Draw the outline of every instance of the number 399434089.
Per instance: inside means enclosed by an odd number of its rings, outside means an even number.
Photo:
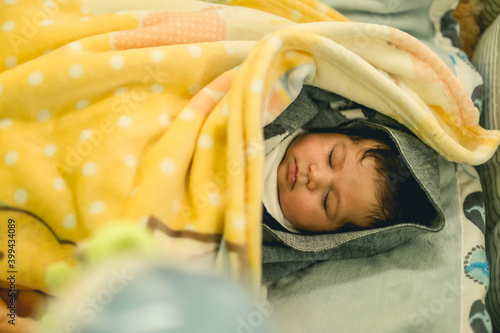
[[[8,223],[8,263],[11,268],[15,263],[15,238],[16,234],[15,229],[16,225],[15,224],[15,220],[9,218]]]

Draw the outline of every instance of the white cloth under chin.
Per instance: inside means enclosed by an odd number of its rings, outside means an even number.
[[[288,147],[295,138],[300,135],[307,132],[301,129],[286,137],[287,134],[276,136],[265,141],[264,181],[263,202],[264,206],[271,216],[290,232],[301,233],[301,231],[292,225],[292,223],[286,219],[281,208],[278,195],[277,176],[278,167],[285,155]]]

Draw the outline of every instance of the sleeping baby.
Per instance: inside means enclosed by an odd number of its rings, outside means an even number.
[[[408,171],[392,144],[378,132],[371,130],[338,129],[328,131],[298,132],[282,142],[279,148],[266,155],[266,170],[268,177],[265,188],[264,204],[268,212],[286,229],[295,233],[318,233],[351,231],[386,226],[396,223],[402,217],[401,206],[398,201],[401,181],[397,179],[398,175],[408,177]]]
[[[296,100],[277,118],[264,128],[265,147],[263,206],[263,245],[262,249],[263,281],[269,282],[288,275],[323,260],[356,258],[374,255],[388,251],[420,235],[441,230],[445,222],[440,204],[438,155],[413,134],[394,120],[364,106],[347,101],[341,103],[350,109],[333,109],[341,97],[316,87],[304,86]]]

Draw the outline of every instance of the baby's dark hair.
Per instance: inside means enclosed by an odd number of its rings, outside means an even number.
[[[367,147],[363,154],[361,160],[362,161],[366,158],[371,158],[375,163],[375,169],[381,177],[377,182],[379,186],[379,190],[376,198],[377,203],[372,208],[368,217],[371,228],[384,227],[406,220],[412,213],[408,211],[415,204],[411,202],[411,198],[417,191],[421,195],[425,196],[425,194],[412,176],[399,154],[397,149],[392,141],[385,132],[367,127],[360,128],[356,127],[342,127],[344,128],[326,129],[315,129],[310,132],[333,132],[348,135],[352,142],[361,143],[367,140],[375,140],[379,145]],[[357,226],[353,224],[348,223],[334,232],[342,232],[362,230],[366,228]]]

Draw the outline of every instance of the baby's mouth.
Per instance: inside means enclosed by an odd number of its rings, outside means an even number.
[[[291,164],[290,164],[288,172],[288,180],[291,186],[291,190],[293,190],[295,183],[296,185],[297,180],[298,168],[295,160],[295,158]]]

